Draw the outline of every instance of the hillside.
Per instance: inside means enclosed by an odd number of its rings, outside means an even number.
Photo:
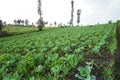
[[[0,38],[0,75],[0,79],[7,80],[59,80],[78,80],[81,76],[83,80],[84,79],[89,76],[89,79],[93,74],[95,78],[96,76],[96,80],[115,80],[120,79],[118,73],[116,72],[118,68],[119,61],[116,60],[120,58],[118,57],[119,49],[118,43],[119,45],[118,39],[120,40],[118,36],[120,31],[118,26],[120,25],[117,23],[110,24],[106,24],[96,25],[84,27],[71,27],[59,28],[51,29],[40,32],[27,33],[25,34],[7,37]],[[78,69],[79,67],[83,67],[80,69],[84,69],[79,71]],[[80,72],[79,76],[74,76]],[[83,71],[84,76],[82,76],[82,71]],[[90,68],[86,68],[85,66],[89,67]]]

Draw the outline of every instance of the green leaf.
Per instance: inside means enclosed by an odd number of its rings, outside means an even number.
[[[36,67],[35,72],[42,72],[44,68],[43,67],[42,65],[38,65],[40,66]]]
[[[58,75],[61,69],[60,65],[55,65],[55,66],[51,68],[51,72],[57,75],[57,73]]]
[[[34,76],[33,76],[28,80],[35,80]]]

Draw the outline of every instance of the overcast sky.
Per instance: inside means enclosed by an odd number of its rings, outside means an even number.
[[[81,24],[97,24],[98,22],[101,23],[105,23],[109,21],[107,20],[111,20],[115,21],[119,19],[120,19],[120,0],[74,0],[75,3],[74,8],[75,8],[74,13],[74,23],[76,24],[77,19],[76,12],[77,14],[77,9],[81,9],[82,10],[81,17]],[[29,19],[30,23],[34,22],[35,23],[38,19],[39,17],[37,11],[37,1],[39,0],[0,0],[0,18],[8,23],[13,23],[13,20],[16,19]],[[71,15],[71,0],[41,0],[42,2],[43,19],[46,21],[48,21],[50,23],[54,23],[54,21],[57,21],[59,23],[65,23],[65,24],[70,21]]]

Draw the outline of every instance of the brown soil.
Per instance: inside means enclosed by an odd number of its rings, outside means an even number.
[[[115,55],[115,68],[114,72],[115,76],[115,80],[120,80],[120,29],[117,29],[117,35],[116,35],[118,46],[117,44],[117,49]]]
[[[93,65],[93,69],[91,74],[96,76],[96,80],[104,80],[103,76],[105,76],[101,73],[103,72],[103,68],[108,66],[109,62],[114,59],[114,56],[111,55],[110,57],[110,54],[108,52],[104,52],[106,53],[100,57],[101,56],[96,56],[96,54],[86,55],[84,59],[85,59],[84,62],[79,63],[76,67],[76,68],[71,70],[68,74],[67,76],[66,74],[65,80],[78,80],[75,76],[75,74],[79,73],[77,69],[78,69],[78,66],[84,66],[82,67],[86,66],[85,62],[90,62],[88,61],[94,60],[95,62],[94,63],[96,64]]]
[[[115,68],[114,72],[115,76],[115,80],[120,80],[120,46],[119,46],[116,51],[115,56]]]
[[[109,55],[111,54],[107,51],[104,52],[104,54],[102,54],[102,57],[97,56],[93,54],[91,55],[86,55],[85,58],[84,62],[86,62],[90,60],[91,58],[91,60],[95,60],[95,62],[97,65],[96,67],[94,64],[93,68],[95,69],[92,70],[92,74],[96,76],[97,78],[97,80],[104,80],[102,73],[103,69],[102,71],[103,67],[104,67],[108,65],[111,60],[114,60],[114,70],[113,77],[114,75],[114,80],[120,80],[120,29],[115,30],[117,31],[116,37],[117,41],[117,45],[118,43],[117,48],[115,52],[115,56]],[[76,68],[71,70],[68,74],[67,76],[66,74],[65,80],[78,80],[75,76],[76,73],[78,73],[78,69],[77,71],[78,66],[85,66],[85,63],[81,62],[83,63],[79,63],[77,67],[76,65]]]

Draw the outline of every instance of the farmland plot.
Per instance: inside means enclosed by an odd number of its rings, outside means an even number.
[[[75,70],[79,67],[79,66],[84,67],[86,62],[93,61],[93,66],[91,74],[95,75],[95,76],[97,80],[110,80],[114,79],[113,68],[114,70],[114,62],[113,58],[115,51],[117,42],[116,41],[116,36],[115,38],[116,32],[116,24],[104,24],[102,25],[97,25],[90,27],[70,27],[54,29],[48,30],[50,31],[37,32],[26,34],[15,36],[3,38],[0,38],[0,79],[7,80],[58,80],[77,80],[77,77],[74,76],[79,72]]]

